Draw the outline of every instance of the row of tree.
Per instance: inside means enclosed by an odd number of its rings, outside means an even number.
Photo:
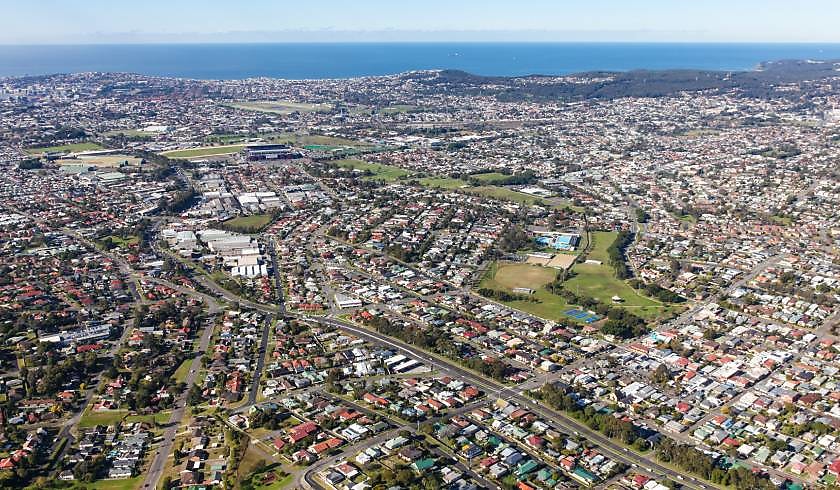
[[[502,302],[521,301],[537,302],[537,300],[534,296],[525,294],[508,293],[507,291],[488,288],[480,288],[477,292],[482,296]]]
[[[655,283],[645,283],[642,281],[637,279],[633,279],[628,282],[631,287],[641,291],[646,295],[657,299],[663,302],[672,303],[680,303],[685,302],[686,299],[680,295]]]
[[[618,279],[626,279],[632,277],[632,272],[627,264],[625,255],[626,249],[632,242],[634,238],[634,233],[622,229],[618,234],[616,240],[607,248],[607,252],[609,259],[609,265],[613,267],[615,275]]]
[[[660,461],[674,465],[684,471],[698,476],[713,483],[741,490],[768,489],[776,488],[766,474],[754,473],[747,468],[724,467],[725,460],[717,456],[698,450],[692,446],[681,444],[668,437],[645,437],[641,430],[629,421],[623,420],[611,414],[596,411],[590,406],[583,407],[578,403],[579,397],[562,386],[555,384],[547,384],[540,391],[533,393],[551,407],[568,413],[592,429],[600,432],[610,438],[635,447],[641,451],[654,447],[656,456]]]
[[[498,359],[483,359],[473,350],[463,344],[454,341],[447,331],[434,327],[424,328],[411,324],[407,325],[395,325],[386,318],[379,316],[375,316],[363,321],[366,325],[373,327],[380,333],[399,339],[405,342],[441,355],[499,381],[504,381],[513,370],[509,365]]]

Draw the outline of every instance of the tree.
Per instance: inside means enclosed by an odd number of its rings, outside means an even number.
[[[18,169],[25,170],[38,169],[43,168],[43,165],[40,159],[36,158],[32,158],[21,161],[18,165]]]
[[[671,380],[671,375],[670,371],[665,364],[659,364],[655,370],[652,376],[653,381],[659,384],[665,384]]]

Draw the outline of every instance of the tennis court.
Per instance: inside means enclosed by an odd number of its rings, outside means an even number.
[[[575,319],[583,322],[589,324],[599,320],[600,318],[599,316],[588,312],[576,309],[565,310],[564,314]]]

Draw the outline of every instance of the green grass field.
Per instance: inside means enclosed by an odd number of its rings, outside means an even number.
[[[532,297],[538,300],[538,302],[522,301],[505,302],[506,305],[548,320],[562,320],[576,322],[576,320],[562,313],[573,307],[561,296],[555,295],[544,289],[538,289]]]
[[[176,383],[180,383],[185,381],[186,377],[190,370],[193,363],[194,359],[190,358],[183,361],[173,374],[173,379],[174,377]]]
[[[300,147],[324,147],[319,149],[326,150],[344,148],[349,151],[354,150],[358,151],[372,148],[373,145],[368,143],[335,136],[331,136],[312,134],[282,133],[274,133],[264,136],[267,142],[279,144],[287,144]]]
[[[591,249],[587,254],[586,258],[603,262],[605,265],[608,264],[609,258],[607,250],[612,243],[617,239],[619,233],[615,232],[596,231],[594,232],[590,232],[589,237],[591,240]]]
[[[92,166],[100,168],[117,168],[125,165],[132,166],[141,166],[142,159],[134,156],[122,154],[109,154],[111,155],[88,156],[78,159],[59,159],[55,161],[59,165],[76,165],[83,164],[88,166]]]
[[[774,215],[769,217],[769,220],[774,223],[779,225],[788,226],[792,224],[793,220],[790,216],[784,216]]]
[[[443,189],[458,189],[465,186],[469,187],[469,184],[461,180],[445,177],[427,177],[419,179],[420,184],[427,187]]]
[[[692,215],[688,214],[684,215],[678,215],[676,216],[678,220],[686,223],[695,224],[697,223],[697,218]]]
[[[340,137],[321,135],[300,135],[292,133],[282,133],[269,136],[269,141],[273,143],[283,143],[297,145],[317,145],[343,147],[347,146],[356,147],[367,147],[372,146],[367,143]]]
[[[603,303],[627,308],[637,315],[648,319],[680,310],[680,306],[664,304],[656,300],[641,295],[624,281],[615,277],[613,269],[608,263],[609,258],[607,250],[617,237],[617,232],[591,232],[592,247],[586,258],[603,261],[602,265],[592,264],[575,264],[572,269],[575,275],[564,282],[563,288],[580,296],[591,297]],[[543,287],[555,279],[557,273],[554,269],[524,264],[493,264],[478,286],[511,292],[513,288],[522,287],[535,289],[533,297],[538,302],[524,301],[516,301],[504,303],[510,306],[547,319],[558,319],[571,320],[563,312],[571,306],[563,297],[551,293]],[[612,303],[613,295],[624,300],[620,303]]]
[[[617,232],[596,231],[590,232],[591,248],[585,258],[601,261],[602,265],[581,263],[573,266],[572,271],[576,274],[564,283],[564,288],[578,295],[592,297],[606,304],[613,304],[612,297],[616,296],[622,298],[623,302],[616,305],[630,309],[634,313],[643,317],[653,317],[668,312],[672,307],[642,295],[628,285],[626,281],[616,278],[613,269],[609,264],[609,255],[607,250],[618,236]]]
[[[480,186],[478,187],[466,189],[466,191],[478,194],[487,197],[513,201],[523,204],[541,204],[544,202],[541,198],[533,196],[502,187],[494,186]]]
[[[615,278],[612,268],[607,265],[583,264],[575,264],[571,270],[576,274],[564,283],[564,288],[577,294],[594,298],[606,304],[611,304],[613,295],[620,297],[624,300],[622,305],[627,307],[658,306],[662,304],[649,298],[640,295],[624,281]]]
[[[234,231],[246,233],[252,230],[259,230],[270,224],[273,219],[273,216],[268,214],[254,214],[256,215],[241,216],[225,221],[222,224],[224,228]]]
[[[483,182],[486,181],[491,181],[508,177],[507,175],[497,172],[491,172],[487,173],[484,173],[471,175],[471,177]]]
[[[122,129],[120,130],[115,130],[109,131],[102,133],[101,132],[102,136],[111,137],[116,136],[123,135],[127,137],[145,137],[150,138],[160,134],[160,132],[146,131],[139,129]]]
[[[249,138],[249,135],[233,134],[214,134],[208,136],[203,139],[209,143],[218,143],[228,145],[239,143]]]
[[[481,287],[486,287],[497,289],[511,290],[515,288],[528,288],[536,290],[553,281],[557,274],[556,270],[535,265],[523,264],[504,264],[498,265],[494,264],[485,276],[481,283]]]
[[[244,110],[286,115],[296,112],[304,113],[321,112],[328,112],[334,107],[330,104],[321,104],[305,103],[290,101],[256,101],[252,102],[240,102],[228,104],[226,106]]]
[[[339,167],[365,171],[371,171],[374,175],[366,177],[369,179],[376,180],[393,181],[397,180],[401,177],[407,176],[411,173],[404,169],[392,166],[367,162],[355,159],[344,159],[334,161]]]
[[[50,152],[78,152],[104,149],[103,147],[95,143],[89,142],[84,142],[82,143],[77,143],[65,145],[45,147],[41,147],[29,148],[25,150],[27,153],[32,155]]]
[[[289,474],[280,478],[276,478],[277,477],[283,474],[283,469],[280,465],[272,464],[266,469],[256,473],[253,473],[246,478],[250,481],[254,489],[261,490],[281,490],[288,486],[294,479],[294,475]],[[271,473],[274,473],[276,479],[274,481],[268,482],[266,480]]]
[[[538,302],[524,301],[513,301],[503,303],[507,305],[543,318],[556,320],[561,319],[572,320],[562,313],[570,307],[562,297],[552,294],[543,287],[555,279],[557,273],[555,269],[525,264],[502,264],[494,263],[487,271],[479,284],[479,288],[488,288],[510,292],[516,287],[523,287],[536,290],[532,297],[538,300]]]
[[[94,412],[87,408],[83,414],[78,424],[80,428],[90,428],[99,425],[112,425],[119,422],[128,415],[129,411],[127,410],[109,410]]]
[[[131,236],[127,238],[122,237],[117,235],[109,235],[111,236],[104,237],[103,240],[106,238],[110,238],[112,242],[121,248],[126,249],[133,245],[137,245],[141,239],[137,236]]]
[[[459,190],[464,193],[499,199],[508,200],[524,204],[540,204],[545,202],[540,198],[502,187],[490,185],[473,187],[467,182],[462,180],[445,177],[427,177],[419,179],[419,183],[424,186],[434,188]],[[493,175],[491,174],[482,174],[485,175]]]
[[[378,111],[384,114],[392,114],[405,113],[418,110],[418,106],[405,104],[395,104],[381,109]]]
[[[62,487],[68,490],[79,490],[83,489],[94,490],[134,490],[140,488],[143,482],[144,476],[140,475],[132,478],[111,480],[107,479],[98,480],[90,483],[82,482],[73,482],[70,486]]]
[[[243,149],[246,145],[225,145],[223,146],[204,147],[182,150],[176,150],[163,152],[160,154],[172,159],[177,159],[192,158],[237,153]]]
[[[159,412],[152,415],[131,415],[126,417],[125,421],[129,423],[144,422],[150,424],[156,423],[159,425],[164,425],[168,423],[171,417],[171,410],[166,410]]]
[[[589,245],[590,237],[590,233],[582,233],[580,243],[579,243],[577,252],[580,253],[584,250],[586,250]]]

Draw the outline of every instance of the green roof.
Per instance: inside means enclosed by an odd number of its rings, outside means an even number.
[[[582,478],[589,481],[593,482],[597,480],[597,477],[583,468],[578,466],[573,472],[573,473]]]
[[[539,467],[539,464],[532,460],[528,460],[528,461],[518,466],[517,472],[520,476],[528,473]]]
[[[435,460],[430,458],[426,458],[415,462],[412,465],[413,468],[418,471],[423,471],[432,468],[435,464]]]

